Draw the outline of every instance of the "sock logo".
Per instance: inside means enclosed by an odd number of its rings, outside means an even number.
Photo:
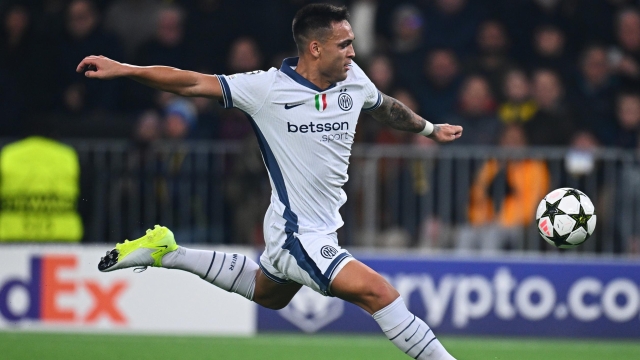
[[[234,268],[236,264],[238,256],[238,254],[233,254],[230,266],[229,265],[229,269],[231,272]]]
[[[321,254],[324,258],[328,259],[332,259],[338,252],[334,247],[327,245],[326,245],[321,248]]]

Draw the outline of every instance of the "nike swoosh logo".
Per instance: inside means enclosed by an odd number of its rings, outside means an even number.
[[[165,249],[169,247],[166,245],[160,245],[155,247],[161,248],[165,248]]]
[[[298,106],[300,106],[304,104],[305,103],[301,103],[297,104],[292,104],[294,105],[285,104],[285,107],[284,107],[286,110],[294,108]]]

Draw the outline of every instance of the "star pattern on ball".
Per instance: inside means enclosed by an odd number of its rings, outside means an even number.
[[[581,205],[579,208],[579,213],[577,214],[573,214],[569,215],[570,217],[574,219],[576,223],[574,226],[573,231],[574,231],[581,227],[588,233],[588,221],[591,219],[592,215],[587,215],[584,211],[583,207]]]
[[[556,247],[565,246],[573,246],[565,240],[570,236],[571,232],[561,236],[554,228],[553,231],[554,237],[550,238],[554,243]]]
[[[544,212],[540,217],[541,218],[548,216],[551,221],[552,224],[555,223],[555,216],[565,214],[565,212],[564,212],[558,208],[558,206],[561,200],[559,200],[554,203],[546,202],[545,203],[546,208]]]
[[[574,196],[579,202],[580,200],[580,195],[584,195],[583,193],[579,191],[574,189],[570,189],[569,191],[568,189],[563,197]]]

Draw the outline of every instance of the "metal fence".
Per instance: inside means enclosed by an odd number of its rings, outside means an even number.
[[[586,153],[556,148],[513,149],[486,147],[478,148],[448,146],[428,148],[409,146],[354,146],[346,191],[349,199],[341,211],[346,224],[338,233],[345,246],[443,248],[464,251],[501,249],[553,251],[538,235],[534,222],[535,206],[548,191],[560,187],[575,187],[588,194],[596,206],[598,221],[595,234],[576,251],[602,253],[637,253],[640,234],[640,165],[635,153],[609,149]],[[157,223],[170,226],[183,242],[260,244],[262,215],[268,205],[270,188],[256,142],[252,140],[245,142],[199,142],[165,143],[142,147],[127,142],[109,141],[66,141],[78,151],[82,174],[79,207],[85,222],[85,242],[114,242],[133,237]]]
[[[637,253],[640,230],[640,166],[635,152],[605,149],[590,152],[561,148],[537,148],[515,149],[492,147],[446,147],[421,149],[411,146],[366,146],[354,148],[349,189],[350,201],[347,212],[360,215],[349,229],[349,238],[359,244],[370,246],[394,246],[398,244],[426,248],[450,248],[461,252],[476,249],[505,249],[543,251],[555,250],[544,242],[538,233],[535,223],[535,209],[542,197],[555,188],[572,187],[587,193],[595,205],[598,218],[595,234],[576,251],[602,253]],[[490,201],[493,217],[473,221],[474,198],[481,189]],[[523,219],[512,226],[501,226],[500,216],[508,205],[517,213],[513,217]],[[487,181],[486,177],[488,164],[493,164],[495,175]],[[469,236],[475,239],[475,244],[469,244]],[[494,237],[504,239],[499,244]],[[512,199],[515,203],[507,204]]]

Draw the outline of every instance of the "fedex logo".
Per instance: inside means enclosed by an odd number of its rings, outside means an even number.
[[[122,325],[127,323],[127,319],[117,305],[117,300],[127,288],[127,283],[121,280],[112,282],[106,286],[96,281],[91,280],[61,279],[60,272],[77,270],[78,260],[75,255],[47,255],[40,257],[31,257],[29,272],[26,278],[13,277],[0,284],[0,315],[10,322],[18,322],[22,320],[39,320],[43,322],[58,323],[81,323],[88,324],[95,323],[101,319],[106,319],[113,323]],[[84,310],[59,304],[60,297],[77,297],[82,290],[89,294],[91,299],[88,310]],[[18,290],[26,293],[29,305],[22,309],[16,309],[11,302],[11,295]]]

